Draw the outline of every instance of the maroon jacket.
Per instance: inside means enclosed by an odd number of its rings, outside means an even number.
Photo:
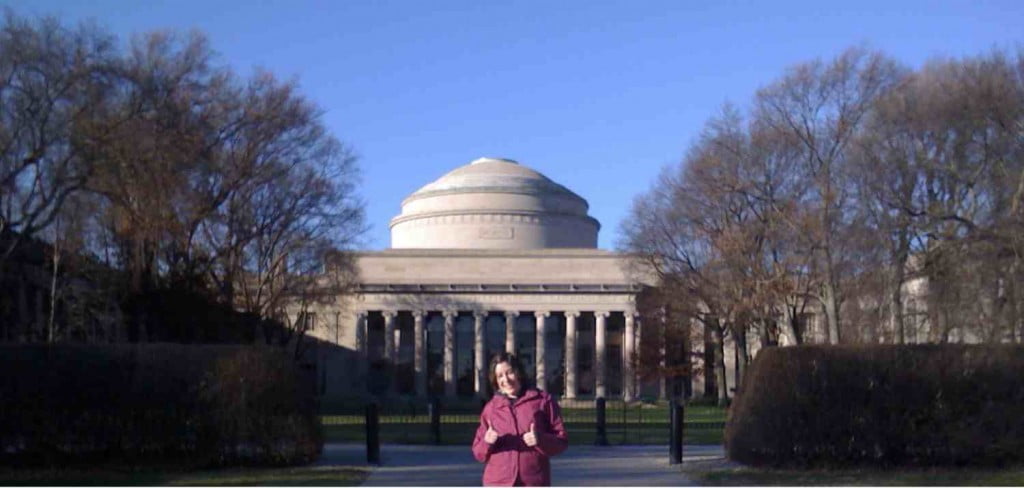
[[[514,486],[517,476],[525,486],[542,486],[551,484],[549,457],[563,452],[568,446],[568,440],[558,404],[548,393],[530,388],[514,401],[500,394],[495,394],[485,406],[481,414],[481,421],[474,438],[472,449],[474,456],[478,461],[486,463],[482,484],[492,486]],[[532,422],[538,444],[533,447],[527,446],[522,437],[530,428]],[[489,423],[499,434],[498,440],[492,445],[485,443],[484,438]]]

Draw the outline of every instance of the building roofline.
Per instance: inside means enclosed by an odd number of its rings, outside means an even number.
[[[355,257],[396,258],[419,257],[479,257],[502,258],[585,258],[618,259],[629,258],[628,254],[596,248],[559,248],[537,249],[466,249],[444,248],[430,249],[405,248],[401,249],[388,249],[377,251],[358,251],[353,253]]]

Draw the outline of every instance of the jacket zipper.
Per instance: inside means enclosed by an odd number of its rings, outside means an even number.
[[[516,437],[520,437],[518,423],[515,411],[515,404],[518,399],[510,399],[508,406],[512,419]],[[518,475],[519,471],[521,453],[519,449],[515,449],[516,457],[513,484],[520,479]]]

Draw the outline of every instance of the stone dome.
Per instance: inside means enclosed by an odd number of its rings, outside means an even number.
[[[507,249],[596,248],[599,222],[587,215],[588,205],[584,199],[538,172],[509,159],[481,158],[456,169],[419,189],[402,202],[402,212],[390,222],[392,248]]]

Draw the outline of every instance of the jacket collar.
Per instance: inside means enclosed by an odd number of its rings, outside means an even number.
[[[540,392],[534,388],[528,388],[521,394],[517,401],[524,401],[533,399],[540,396]]]
[[[540,392],[534,388],[526,388],[519,397],[514,399],[497,392],[492,397],[491,402],[495,403],[497,407],[508,406],[520,403],[540,397]]]

